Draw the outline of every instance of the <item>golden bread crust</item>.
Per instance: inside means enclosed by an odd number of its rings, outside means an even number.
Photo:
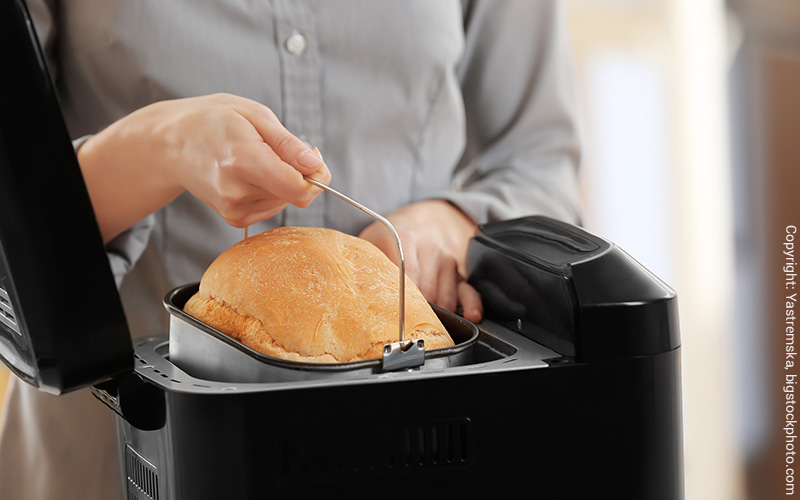
[[[281,227],[256,235],[229,248],[214,261],[202,277],[199,292],[188,301],[184,309],[187,313],[258,352],[287,360],[324,363],[348,362],[380,357],[384,343],[398,341],[398,267],[370,242],[330,229],[298,227]],[[424,338],[427,350],[455,345],[440,321],[415,285],[406,278],[405,338]]]

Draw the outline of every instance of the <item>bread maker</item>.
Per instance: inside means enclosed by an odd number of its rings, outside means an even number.
[[[420,367],[390,367],[379,361],[344,372],[321,373],[295,366],[261,370],[262,360],[183,316],[181,309],[196,283],[165,292],[165,306],[173,324],[165,335],[132,342],[95,218],[51,80],[24,1],[0,2],[0,36],[4,71],[0,79],[0,357],[18,378],[50,394],[89,389],[118,416],[121,493],[129,500],[259,499],[319,495],[343,497],[547,498],[683,499],[680,354],[676,293],[617,246],[578,227],[538,216],[485,224],[469,245],[468,280],[483,297],[486,318],[472,331],[476,337],[468,358],[448,365],[425,359]],[[208,350],[193,348],[208,341]]]

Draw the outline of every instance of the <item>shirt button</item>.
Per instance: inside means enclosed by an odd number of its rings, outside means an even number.
[[[307,46],[307,41],[305,37],[300,33],[295,31],[286,39],[285,43],[285,47],[288,52],[293,55],[297,56],[302,54],[306,50]]]

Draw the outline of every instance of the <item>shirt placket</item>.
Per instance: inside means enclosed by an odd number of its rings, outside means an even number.
[[[314,11],[309,1],[299,0],[273,0],[275,14],[275,27],[281,70],[282,122],[287,129],[312,147],[317,146],[324,152],[321,133],[321,108],[319,54],[317,25]],[[282,213],[283,225],[292,226],[324,226],[325,196],[319,196],[308,208],[299,208],[289,205]]]

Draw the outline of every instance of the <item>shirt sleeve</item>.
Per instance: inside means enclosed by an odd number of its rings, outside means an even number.
[[[572,222],[580,222],[577,174],[580,158],[580,150],[576,95],[571,57],[563,15],[558,1],[505,0],[501,2],[465,1],[465,51],[458,69],[466,113],[467,141],[464,154],[455,170],[452,189],[444,198],[457,206],[478,223],[536,214],[546,215]]]

